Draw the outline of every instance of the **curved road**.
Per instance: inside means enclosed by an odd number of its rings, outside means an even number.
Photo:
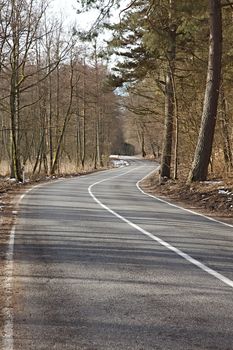
[[[12,282],[13,296],[13,324],[8,324],[7,330],[13,326],[13,334],[6,334],[3,350],[50,350],[54,349],[107,350],[156,350],[173,350],[206,349],[233,350],[233,227],[212,221],[145,195],[134,184],[156,167],[151,161],[131,161],[131,166],[55,182],[34,188],[21,201],[18,222],[16,228],[14,248],[14,262]]]

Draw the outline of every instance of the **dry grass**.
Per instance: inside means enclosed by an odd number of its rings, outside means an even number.
[[[0,164],[0,177],[7,177],[5,176],[9,175],[10,169],[9,162],[5,161],[1,161]]]
[[[76,163],[68,160],[65,160],[59,163],[59,174],[67,174],[65,175],[72,174],[81,173],[84,171],[91,171],[93,168],[93,163],[87,163],[84,170],[81,165],[78,167]],[[10,165],[8,161],[1,161],[0,164],[0,177],[4,178],[10,175]],[[35,176],[31,174],[33,173],[34,162],[28,162],[25,166],[25,173],[26,177],[30,178]]]

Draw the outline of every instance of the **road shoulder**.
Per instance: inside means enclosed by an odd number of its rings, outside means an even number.
[[[173,204],[196,212],[217,220],[233,225],[233,190],[230,184],[225,184],[220,181],[212,181],[188,185],[184,182],[171,180],[163,184],[159,184],[158,174],[154,173],[140,182],[140,186],[143,191],[151,195],[156,196]]]

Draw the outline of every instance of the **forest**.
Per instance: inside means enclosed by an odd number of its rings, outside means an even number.
[[[24,176],[35,177],[41,174],[50,175],[76,173],[82,170],[95,169],[107,166],[110,154],[139,154],[146,158],[153,158],[160,162],[160,182],[185,175],[187,182],[203,181],[210,177],[222,177],[231,178],[233,174],[232,142],[233,138],[233,106],[232,93],[233,71],[233,2],[226,0],[198,0],[194,2],[179,0],[119,1],[113,0],[77,1],[78,12],[87,12],[94,8],[100,12],[89,33],[83,33],[74,24],[65,29],[62,21],[52,16],[49,2],[40,0],[2,0],[0,7],[0,175],[13,177],[18,181],[24,181]],[[111,32],[111,38],[102,42],[98,36],[104,31]]]
[[[59,173],[74,173],[81,169],[85,169],[101,167],[106,161],[113,147],[118,147],[118,143],[123,143],[123,137],[119,122],[118,99],[113,90],[107,83],[108,68],[99,56],[96,41],[88,46],[81,43],[74,27],[68,28],[63,28],[62,21],[47,15],[50,6],[46,1],[28,0],[1,1],[0,29],[1,33],[0,50],[0,107],[1,111],[0,124],[0,163],[2,176],[7,174],[21,182],[25,171],[28,177],[41,173],[52,175]]]

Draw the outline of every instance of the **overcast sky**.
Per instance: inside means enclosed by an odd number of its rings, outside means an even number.
[[[75,7],[77,7],[77,1],[75,0],[52,0],[51,3],[56,10],[58,12],[62,11],[65,14],[67,14],[75,16]]]
[[[62,17],[65,21],[67,23],[74,23],[76,20],[76,24],[80,27],[87,29],[87,27],[89,27],[96,17],[95,13],[94,12],[82,15],[78,15],[76,14],[77,2],[76,0],[52,0],[51,4],[55,11],[58,16],[62,15]]]

